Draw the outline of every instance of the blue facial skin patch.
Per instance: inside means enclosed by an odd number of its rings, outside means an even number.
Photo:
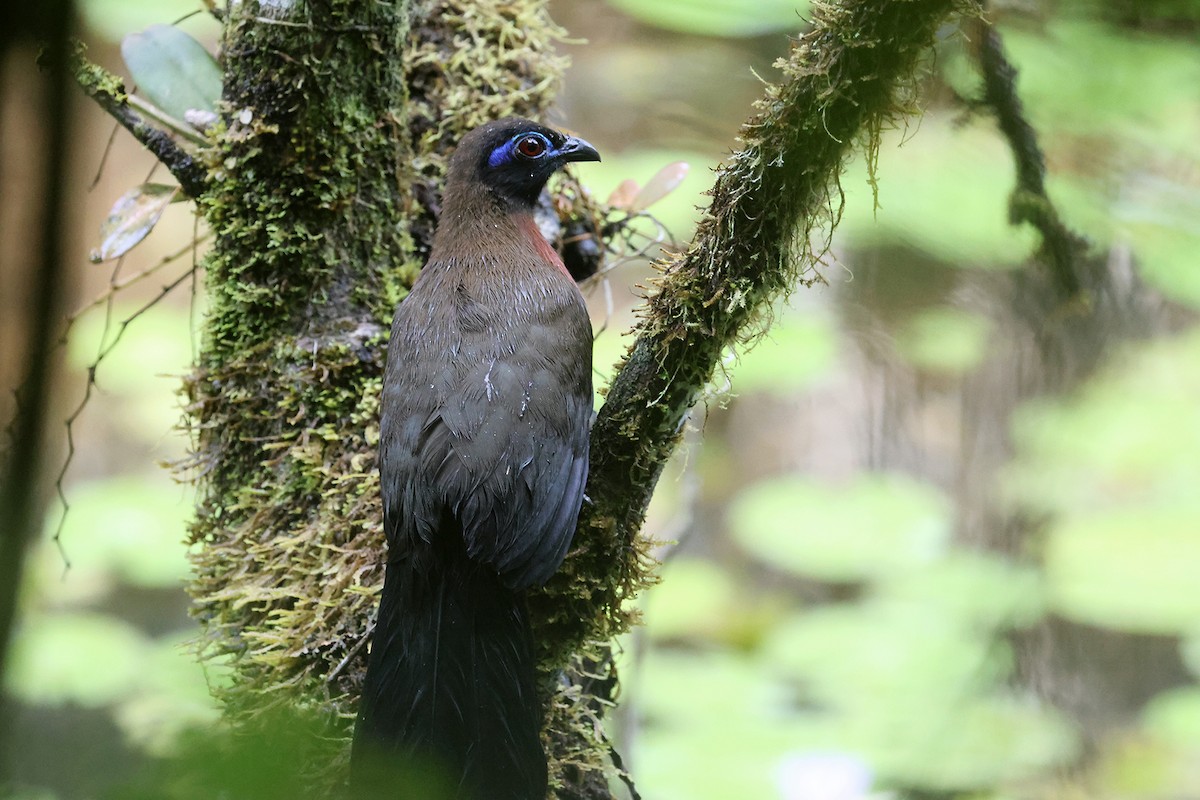
[[[540,140],[545,148],[542,154],[553,154],[555,150],[553,144],[545,137],[537,133],[524,133],[495,148],[489,156],[488,163],[489,168],[496,168],[506,163],[512,162],[515,157],[516,142],[528,136]]]
[[[511,160],[511,153],[512,141],[503,144],[495,148],[490,155],[488,161],[489,168],[495,168],[506,162]]]

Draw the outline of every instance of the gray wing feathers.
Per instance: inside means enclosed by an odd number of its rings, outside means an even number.
[[[389,377],[389,391],[409,391],[412,397],[425,397],[431,408],[417,409],[400,402],[391,406],[405,409],[403,418],[383,421],[385,481],[390,483],[392,501],[385,510],[385,526],[393,551],[414,537],[428,543],[447,533],[442,527],[445,511],[457,520],[466,551],[473,559],[492,565],[510,588],[519,589],[544,582],[557,568],[570,545],[586,480],[588,456],[588,424],[591,414],[590,364],[553,363],[538,348],[539,342],[525,340],[498,356],[458,365],[454,375],[443,376],[442,391],[430,392],[429,380],[401,374]]]

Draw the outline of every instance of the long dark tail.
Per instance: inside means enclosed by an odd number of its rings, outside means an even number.
[[[523,598],[461,554],[431,569],[414,569],[402,563],[388,564],[352,749],[351,782],[357,796],[419,798],[441,796],[463,800],[544,800],[547,787],[546,762],[540,739],[541,713],[535,693],[531,630]],[[447,794],[420,793],[409,783],[413,775],[439,773],[449,780]]]

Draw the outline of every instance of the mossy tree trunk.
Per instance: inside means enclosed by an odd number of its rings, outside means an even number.
[[[211,306],[197,368],[188,385],[198,488],[196,577],[191,585],[207,654],[230,659],[234,680],[221,694],[233,718],[244,719],[271,704],[315,709],[334,721],[335,734],[347,734],[359,688],[367,626],[381,578],[382,533],[376,469],[378,399],[388,320],[424,260],[446,156],[463,132],[488,119],[510,114],[541,117],[552,102],[564,64],[551,49],[561,32],[547,19],[543,0],[277,0],[231,3],[222,44],[226,107],[206,158],[207,176],[195,199],[217,237],[206,267]],[[813,28],[797,44],[742,134],[744,146],[718,174],[712,205],[690,250],[668,263],[595,427],[589,498],[572,553],[560,574],[534,600],[549,717],[547,743],[559,798],[606,798],[613,766],[595,721],[615,693],[605,643],[631,621],[624,603],[649,580],[652,566],[637,536],[655,482],[689,412],[726,351],[764,327],[764,310],[814,264],[809,235],[833,223],[838,174],[857,141],[873,148],[882,125],[907,111],[900,100],[937,28],[964,0],[850,0],[839,5],[814,4]],[[338,773],[329,763],[316,766],[328,779]]]

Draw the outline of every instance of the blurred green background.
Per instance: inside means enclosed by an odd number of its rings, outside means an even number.
[[[966,33],[944,29],[920,91],[921,116],[883,137],[875,196],[861,160],[844,175],[845,208],[817,285],[778,305],[768,336],[730,361],[698,409],[652,506],[645,534],[661,542],[662,584],[640,598],[647,623],[622,641],[623,699],[609,724],[644,798],[827,800],[869,797],[1200,798],[1200,789],[1200,347],[1200,1],[1036,0],[993,8],[1026,108],[1046,155],[1050,197],[1116,280],[1091,311],[1095,324],[1050,342],[1036,323],[1039,300],[1021,291],[1039,241],[1031,230],[1007,224],[1013,162],[989,115],[970,106],[980,86]],[[109,797],[153,760],[179,751],[180,732],[218,720],[208,687],[223,679],[219,665],[199,666],[191,655],[184,544],[191,490],[162,466],[184,458],[188,444],[173,428],[203,306],[203,281],[185,281],[166,300],[136,318],[96,369],[96,387],[72,428],[75,452],[63,484],[69,512],[53,506],[30,567],[6,692],[16,701],[9,754],[22,798]],[[716,164],[735,146],[735,131],[809,12],[804,3],[725,0],[551,0],[550,11],[578,40],[562,45],[573,59],[557,120],[596,143],[605,161],[577,172],[600,199],[627,178],[644,183],[663,165],[685,159],[692,169],[681,187],[650,209],[680,241],[687,241]],[[74,307],[181,249],[197,232],[189,207],[178,203],[118,268],[85,263],[109,206],[153,170],[152,158],[119,132],[106,158],[111,123],[79,98],[86,125],[75,147]],[[178,262],[80,317],[71,332],[55,419],[66,420],[83,398],[86,374],[128,317],[193,264],[188,250]],[[85,0],[83,10],[92,57],[119,72],[122,35],[194,11],[192,0]],[[648,267],[633,261],[588,292],[600,334],[595,361],[603,374],[620,353]],[[7,130],[21,130],[20,87],[4,94]],[[217,24],[196,16],[180,26],[211,47]],[[4,214],[19,221],[17,203],[21,174],[6,178]],[[21,137],[5,137],[5,163],[21,158]],[[57,464],[67,456],[59,425]]]

